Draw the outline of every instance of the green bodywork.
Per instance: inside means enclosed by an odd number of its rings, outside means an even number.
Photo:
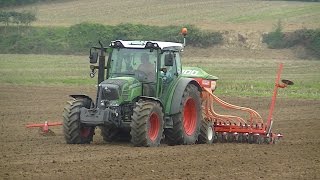
[[[182,67],[182,75],[183,77],[200,78],[210,80],[218,80],[218,77],[211,75],[206,72],[200,68],[196,67]]]
[[[109,81],[114,80],[125,80],[126,82],[121,87],[120,97],[116,100],[110,101],[110,105],[119,105],[127,103],[132,102],[142,96],[154,98],[161,102],[166,115],[169,115],[171,107],[173,95],[179,80],[184,77],[181,76],[182,70],[180,59],[180,55],[178,51],[173,51],[169,50],[167,51],[155,50],[151,52],[149,49],[138,49],[122,48],[120,49],[113,49],[109,50],[110,54],[107,64],[107,78],[102,84]],[[138,79],[129,69],[137,70],[140,63],[139,57],[144,53],[148,53],[150,60],[155,67],[155,76],[152,82],[144,80]],[[164,65],[164,56],[169,53],[175,54],[175,60],[172,66],[169,67]],[[150,95],[143,94],[143,84],[151,84],[154,94]],[[168,72],[164,73],[160,68],[167,67]]]
[[[186,78],[200,78],[217,81],[218,77],[211,75],[197,67],[181,67],[180,52],[171,50],[165,51],[157,50],[151,51],[147,49],[133,49],[123,48],[121,49],[111,49],[109,59],[108,58],[107,80],[103,81],[118,80],[125,81],[121,87],[119,99],[110,101],[110,104],[114,106],[132,102],[142,96],[146,96],[157,99],[163,106],[165,115],[170,115],[172,104],[177,102],[172,102],[175,91],[180,81]],[[139,79],[131,72],[128,69],[136,70],[140,63],[139,58],[142,53],[148,53],[152,63],[154,64],[155,70],[155,79],[151,82]],[[175,58],[173,65],[169,67],[164,65],[164,56],[169,53],[173,53]],[[143,83],[151,84],[154,94],[150,95],[143,94]],[[167,70],[166,74],[161,70],[164,66]]]
[[[197,141],[202,121],[201,110],[201,97],[199,96],[205,82],[211,83],[211,80],[217,80],[218,78],[210,75],[199,68],[182,68],[180,54],[183,48],[183,44],[179,43],[155,41],[125,41],[117,40],[110,43],[109,47],[105,47],[99,40],[100,47],[90,47],[90,57],[89,55],[91,72],[89,77],[94,77],[96,73],[98,74],[97,81],[98,86],[97,91],[96,101],[84,94],[77,94],[69,95],[74,99],[64,111],[64,131],[67,142],[75,144],[84,143],[90,143],[94,134],[95,127],[99,126],[104,140],[110,142],[119,138],[127,138],[131,136],[131,142],[136,146],[158,146],[163,136],[164,129],[169,129],[166,135],[172,144],[193,144]],[[107,60],[105,55],[107,51],[109,55]],[[198,78],[206,79],[206,81],[200,80]]]
[[[203,81],[199,81],[199,78],[215,82],[218,78],[209,74],[197,67],[182,67],[180,55],[182,49],[182,45],[177,43],[163,42],[146,47],[148,43],[144,44],[138,42],[126,41],[122,41],[125,45],[121,44],[121,41],[112,42],[107,51],[109,55],[106,60],[103,51],[100,52],[99,61],[99,66],[91,65],[90,67],[94,76],[94,70],[98,68],[98,88],[95,106],[93,109],[81,109],[81,123],[94,126],[112,124],[120,128],[130,128],[130,122],[132,122],[132,116],[137,102],[146,101],[158,102],[162,108],[164,115],[164,124],[165,128],[173,128],[173,116],[182,112],[181,102],[184,102],[184,93],[187,87],[197,87],[200,92]],[[90,63],[96,63],[97,53],[90,50]],[[87,97],[82,94],[81,97]]]
[[[124,84],[120,87],[119,92],[120,90],[119,95],[120,93],[119,99],[113,100],[110,101],[110,105],[113,106],[117,106],[124,103],[132,102],[136,97],[141,96],[142,89],[141,82],[140,82],[136,79],[132,77],[118,77],[114,78],[110,78],[102,82],[102,84],[108,84],[108,82],[111,82],[119,80],[124,81]]]

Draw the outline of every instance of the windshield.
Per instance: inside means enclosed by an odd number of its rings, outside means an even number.
[[[112,51],[111,58],[110,77],[118,77],[127,76],[136,77],[138,80],[146,82],[150,82],[155,81],[156,77],[157,53],[157,51],[152,51],[151,53],[149,49],[129,49],[121,48],[119,49],[115,49]]]

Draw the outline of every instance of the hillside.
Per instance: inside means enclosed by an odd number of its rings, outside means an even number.
[[[318,20],[320,19],[320,3],[315,3],[279,1],[264,1],[242,0],[231,1],[215,0],[201,0],[197,1],[191,0],[182,1],[176,0],[167,1],[145,0],[132,1],[128,0],[122,1],[113,1],[109,2],[102,0],[93,0],[89,2],[86,0],[79,0],[75,1],[59,1],[55,3],[45,3],[14,8],[16,10],[31,10],[36,12],[38,20],[34,25],[39,26],[68,26],[83,22],[92,22],[115,25],[121,23],[136,23],[152,25],[172,25],[193,24],[203,29],[218,30],[255,31],[269,31],[280,18],[284,25],[285,30],[290,30],[302,28],[319,28],[320,24]]]

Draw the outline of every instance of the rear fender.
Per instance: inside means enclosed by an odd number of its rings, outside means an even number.
[[[200,93],[201,91],[201,87],[196,80],[195,80],[191,78],[181,78],[178,83],[175,89],[172,99],[171,104],[170,115],[171,115],[175,114],[180,113],[180,102],[181,102],[184,91],[186,88],[188,84],[192,84],[196,86],[198,89]]]

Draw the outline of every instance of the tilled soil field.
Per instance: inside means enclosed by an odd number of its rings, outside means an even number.
[[[320,140],[319,136],[320,124],[320,101],[310,100],[278,99],[275,116],[274,131],[284,133],[284,138],[280,143],[273,145],[243,144],[233,143],[206,145],[170,146],[165,145],[155,148],[141,148],[133,147],[129,142],[125,142],[108,144],[103,142],[98,129],[91,145],[69,145],[65,143],[61,127],[51,127],[56,136],[43,136],[39,134],[37,129],[26,129],[25,124],[43,122],[47,120],[51,122],[62,120],[62,111],[69,94],[79,92],[79,87],[56,87],[18,86],[0,85],[0,131],[1,135],[0,142],[0,179],[320,179]],[[229,102],[253,108],[260,112],[263,117],[267,115],[270,98],[246,98],[224,97]],[[94,95],[95,90],[90,88],[81,88],[81,92],[86,92],[90,95]]]

